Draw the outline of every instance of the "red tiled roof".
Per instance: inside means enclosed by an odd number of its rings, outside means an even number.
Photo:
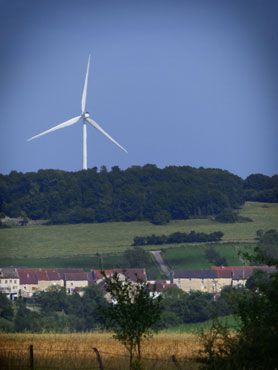
[[[211,269],[216,273],[218,278],[232,278],[236,280],[249,278],[255,270],[262,270],[268,272],[270,272],[275,271],[275,267],[272,267],[263,265],[261,266],[212,266]]]
[[[38,279],[36,273],[33,271],[22,269],[17,269],[18,275],[19,275],[20,283],[21,285],[28,284],[38,284]]]
[[[146,270],[143,268],[136,268],[128,269],[130,268],[124,269],[114,269],[96,270],[92,270],[93,275],[95,280],[98,280],[103,278],[102,271],[104,271],[107,277],[111,276],[116,273],[118,274],[122,274],[128,279],[135,282],[139,279],[139,280],[146,281],[147,279]]]
[[[150,290],[157,292],[162,292],[168,289],[173,288],[177,288],[177,285],[174,283],[167,283],[166,281],[162,281],[160,280],[153,283],[148,283]]]
[[[38,281],[48,281],[65,280],[66,273],[68,278],[70,273],[77,278],[73,280],[85,280],[89,279],[91,282],[93,277],[89,277],[91,273],[87,273],[80,269],[54,269],[46,268],[48,269],[36,268],[16,268],[20,279],[20,284],[38,284]],[[78,278],[78,274],[86,274],[81,277],[85,277],[84,279],[79,276]]]

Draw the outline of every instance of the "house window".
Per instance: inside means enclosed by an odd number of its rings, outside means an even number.
[[[73,283],[71,283],[71,286],[73,286]]]
[[[36,291],[36,287],[32,287],[33,292],[35,289]]]
[[[6,285],[8,282],[8,280],[5,280]]]
[[[11,283],[12,283],[12,280],[8,281]]]
[[[18,281],[14,280],[14,284],[18,283],[16,282]]]

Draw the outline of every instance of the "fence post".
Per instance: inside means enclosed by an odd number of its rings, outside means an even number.
[[[180,370],[182,369],[175,356],[176,355],[172,355],[171,358],[176,368]]]
[[[34,358],[33,349],[33,345],[30,345],[29,348],[29,356],[30,370],[34,370]]]
[[[97,348],[93,347],[93,349],[96,355],[96,357],[99,367],[100,370],[104,370],[104,369],[101,357],[99,352]]]

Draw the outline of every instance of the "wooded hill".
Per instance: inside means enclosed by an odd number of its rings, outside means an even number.
[[[53,223],[66,223],[120,221],[149,220],[156,222],[172,219],[184,219],[192,217],[199,217],[217,214],[226,208],[238,208],[247,199],[274,202],[278,202],[278,176],[251,175],[245,180],[227,171],[216,169],[194,168],[187,166],[171,166],[160,169],[154,165],[148,164],[144,166],[133,166],[125,170],[115,167],[108,171],[104,166],[99,169],[93,168],[86,171],[70,172],[58,170],[41,170],[24,174],[14,171],[7,175],[0,175],[0,200],[1,214],[11,217],[24,216],[34,220],[46,219]]]

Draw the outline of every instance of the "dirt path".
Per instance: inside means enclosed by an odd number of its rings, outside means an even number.
[[[165,263],[161,255],[161,251],[159,250],[155,250],[157,251],[150,251],[150,252],[153,256],[159,266],[161,272],[168,276],[170,272],[170,270],[168,266]]]

